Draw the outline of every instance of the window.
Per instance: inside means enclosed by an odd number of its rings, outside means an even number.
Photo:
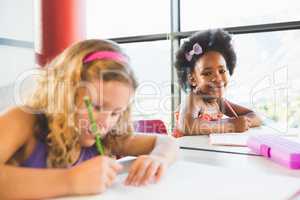
[[[191,31],[212,28],[230,27],[272,23],[295,21],[300,20],[300,12],[299,14],[300,5],[299,1],[295,0],[277,1],[269,0],[259,1],[261,0],[243,1],[230,0],[224,1],[213,0],[207,1],[185,0],[181,2],[181,27],[183,31]]]
[[[247,25],[255,28],[247,34],[234,34],[235,45],[238,58],[238,64],[229,86],[227,93],[228,98],[233,101],[249,107],[261,113],[265,118],[266,123],[276,122],[287,127],[300,127],[299,113],[296,108],[300,98],[296,91],[300,88],[296,78],[300,71],[296,68],[300,64],[297,60],[297,49],[296,44],[300,37],[300,30],[278,31],[264,32],[257,27],[262,24],[282,23],[300,20],[300,4],[293,0],[282,2],[276,2],[269,0],[261,2],[257,0],[248,2],[231,0],[227,1],[204,1],[186,0],[179,3],[181,15],[174,10],[172,17],[179,20],[181,31],[191,31],[212,28],[227,27],[238,28],[241,32]],[[87,27],[88,37],[113,38],[124,39],[121,44],[131,59],[133,68],[140,84],[134,106],[134,118],[161,118],[171,125],[171,116],[174,111],[171,110],[171,96],[176,99],[175,93],[171,94],[171,72],[172,64],[170,43],[175,40],[184,39],[180,36],[171,37],[171,41],[165,40],[153,42],[140,41],[132,44],[129,38],[126,44],[126,38],[133,36],[138,36],[153,34],[160,34],[169,33],[170,15],[171,6],[169,1],[140,2],[136,1],[126,2],[105,2],[105,9],[101,9],[103,3],[93,0],[89,0],[87,6]],[[118,3],[120,9],[116,8],[115,3]],[[118,17],[109,17],[113,13]],[[166,105],[162,110],[161,104]],[[164,97],[170,97],[167,101]],[[173,129],[169,125],[169,130]],[[131,9],[134,5],[135,9]]]
[[[133,114],[134,119],[162,119],[166,124],[170,124],[171,108],[171,97],[170,82],[171,84],[170,75],[171,71],[170,52],[170,41],[158,41],[156,42],[147,42],[124,44],[122,46],[124,50],[130,58],[131,64],[137,78],[139,86],[136,92],[136,96],[133,108]]]
[[[170,12],[169,1],[151,0],[153,1],[142,1],[138,0],[124,1],[112,0],[108,1],[88,0],[87,3],[87,38],[110,38],[141,35],[158,33],[165,32],[169,32],[170,26]]]
[[[232,77],[227,96],[236,102],[249,106],[262,114],[266,118],[265,122],[269,124],[273,121],[278,123],[272,125],[275,129],[278,125],[280,130],[284,130],[288,127],[297,129],[300,125],[300,113],[299,109],[300,99],[300,83],[299,79],[300,75],[300,68],[299,53],[300,49],[298,45],[300,42],[300,30],[294,30],[292,31],[283,31],[236,35],[234,37],[234,44],[237,54],[237,67]]]

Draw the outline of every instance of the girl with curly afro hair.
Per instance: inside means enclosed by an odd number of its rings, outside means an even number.
[[[181,47],[177,53],[175,66],[177,71],[180,86],[187,94],[185,101],[181,106],[178,119],[177,126],[175,130],[175,136],[207,134],[214,133],[237,132],[243,132],[252,127],[261,126],[261,120],[253,111],[249,109],[231,102],[224,98],[224,93],[229,81],[229,78],[233,73],[236,66],[236,54],[233,47],[231,35],[227,32],[221,29],[215,29],[198,32],[191,36]],[[223,119],[223,114],[229,117]]]

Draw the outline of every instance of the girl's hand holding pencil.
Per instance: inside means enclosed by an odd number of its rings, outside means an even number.
[[[234,118],[230,119],[230,122],[233,124],[234,130],[232,131],[237,132],[243,132],[247,131],[250,127],[251,125],[251,121],[248,117],[244,116],[238,116],[238,115],[227,100],[224,100],[224,102],[226,106],[230,111]]]
[[[94,166],[98,167],[95,174],[103,174],[100,176],[103,182],[101,184],[100,182],[96,183],[100,188],[100,192],[102,192],[113,183],[117,173],[121,172],[123,166],[119,163],[118,163],[113,159],[106,157],[104,153],[104,148],[101,141],[100,137],[100,133],[93,115],[93,108],[89,97],[85,96],[84,101],[88,112],[88,116],[90,123],[91,129],[96,138],[96,146],[98,151],[101,156],[93,159],[85,163],[86,166],[91,162],[100,162]],[[167,165],[161,157],[153,155],[143,155],[136,158],[136,160],[132,160],[132,164],[129,168],[128,176],[125,182],[126,185],[132,185],[136,186],[145,185],[153,181],[155,182],[159,181],[161,177],[165,172]],[[102,169],[102,171],[99,171],[99,164]]]
[[[84,102],[86,106],[88,112],[88,116],[90,123],[92,133],[95,135],[96,145],[98,151],[100,155],[95,157],[69,169],[68,170],[66,178],[70,184],[71,190],[71,194],[79,195],[86,194],[91,194],[102,193],[109,187],[113,184],[116,179],[117,174],[123,169],[123,166],[114,159],[104,155],[104,148],[101,141],[100,137],[100,133],[97,126],[95,119],[93,115],[93,106],[88,96],[84,97]]]
[[[231,118],[230,121],[233,125],[234,129],[233,132],[243,132],[247,131],[250,127],[250,123],[251,125],[250,119],[246,116],[238,116],[238,118]]]
[[[91,194],[102,193],[114,183],[116,179],[117,174],[122,170],[123,166],[115,161],[115,159],[110,158],[106,156],[97,156],[78,165],[69,169],[68,170],[66,180],[68,180],[69,185],[71,188],[71,194],[74,195]]]

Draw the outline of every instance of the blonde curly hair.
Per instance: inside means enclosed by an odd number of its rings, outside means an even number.
[[[66,49],[46,66],[45,72],[40,80],[36,89],[26,105],[36,113],[37,119],[36,135],[39,137],[46,132],[46,140],[48,148],[47,166],[54,168],[69,167],[75,162],[81,149],[79,142],[80,135],[76,120],[76,100],[78,97],[77,89],[82,81],[88,81],[100,79],[99,74],[104,71],[109,71],[106,73],[102,73],[100,78],[104,81],[114,80],[127,83],[135,90],[137,86],[133,73],[127,63],[123,63],[111,60],[97,60],[83,64],[83,60],[88,54],[98,51],[113,51],[121,53],[125,56],[122,52],[118,45],[110,41],[92,39],[79,42]],[[122,140],[132,133],[132,128],[130,116],[130,105],[127,109],[120,117],[119,120],[115,126],[103,139],[107,154],[119,154],[118,150]]]

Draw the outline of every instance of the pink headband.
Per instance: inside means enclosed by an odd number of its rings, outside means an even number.
[[[91,62],[91,61],[104,59],[108,59],[121,62],[127,62],[127,60],[125,56],[118,52],[112,51],[97,51],[89,54],[83,59],[83,63]]]

